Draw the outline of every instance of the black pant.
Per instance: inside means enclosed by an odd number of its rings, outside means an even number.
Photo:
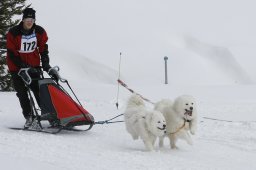
[[[25,118],[27,118],[34,115],[32,112],[32,110],[30,102],[28,95],[28,90],[30,90],[26,86],[24,82],[20,76],[16,72],[12,72],[11,74],[14,88],[15,89],[17,93],[16,94],[19,99],[20,105],[22,109],[22,112]],[[29,86],[29,87],[33,93],[39,106],[40,106],[39,88],[38,81],[39,80],[32,80],[32,82]],[[40,78],[40,75],[37,76],[32,78]]]

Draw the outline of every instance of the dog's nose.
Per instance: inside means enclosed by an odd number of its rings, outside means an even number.
[[[191,112],[193,109],[193,107],[190,107]]]
[[[166,125],[164,123],[163,128],[166,128]]]

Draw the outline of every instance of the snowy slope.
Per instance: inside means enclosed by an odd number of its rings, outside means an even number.
[[[254,48],[255,44],[255,32],[254,11],[255,1],[249,0],[232,2],[232,0],[212,0],[206,1],[202,0],[188,1],[163,0],[157,1],[137,0],[126,1],[115,0],[107,1],[97,0],[93,2],[78,0],[74,3],[45,1],[43,4],[39,1],[31,1],[37,9],[37,22],[47,28],[50,38],[49,40],[52,60],[58,64],[64,54],[72,60],[74,56],[66,51],[75,52],[90,59],[106,65],[116,70],[118,69],[119,52],[123,52],[122,67],[122,72],[129,81],[135,80],[139,81],[143,75],[144,79],[150,75],[159,83],[163,78],[163,56],[169,56],[169,70],[172,78],[176,79],[175,83],[180,84],[184,83],[178,76],[171,73],[180,72],[185,75],[188,70],[192,73],[189,78],[193,80],[198,78],[198,70],[205,70],[207,74],[201,75],[199,82],[201,84],[218,84],[249,83],[255,80],[255,68],[252,61],[252,57],[255,52]],[[131,65],[137,74],[131,73]],[[149,79],[147,79],[148,84],[153,82]],[[160,69],[153,69],[152,67],[162,68]],[[59,53],[55,50],[64,51]],[[221,59],[225,60],[224,64]],[[141,69],[142,64],[144,69]]]
[[[41,170],[63,170],[91,169],[95,170],[110,169],[124,170],[137,169],[148,170],[191,169],[195,170],[214,169],[256,169],[255,159],[256,155],[256,101],[255,92],[256,70],[254,66],[256,27],[254,20],[255,14],[254,10],[255,2],[250,0],[237,1],[225,0],[201,0],[187,1],[165,0],[153,1],[143,0],[139,1],[133,0],[98,0],[90,1],[78,0],[72,3],[58,0],[50,1],[29,0],[37,11],[37,23],[47,30],[49,37],[49,41],[51,64],[60,66],[60,72],[63,77],[67,78],[84,106],[94,117],[96,121],[105,120],[122,113],[126,105],[126,101],[130,94],[126,89],[120,86],[119,101],[119,111],[115,106],[117,99],[117,84],[119,55],[122,51],[121,78],[134,90],[153,101],[157,101],[163,98],[173,98],[182,94],[194,95],[198,102],[199,118],[199,125],[197,134],[193,138],[194,143],[192,147],[182,141],[178,141],[179,150],[170,150],[167,139],[163,149],[159,149],[156,144],[157,152],[146,152],[142,141],[133,141],[131,137],[126,131],[123,123],[119,123],[107,125],[96,125],[89,131],[85,133],[63,132],[57,135],[43,134],[10,130],[9,127],[22,127],[24,122],[15,93],[0,93],[0,157],[1,169],[26,170],[36,169]],[[168,56],[169,85],[164,84],[163,56]]]

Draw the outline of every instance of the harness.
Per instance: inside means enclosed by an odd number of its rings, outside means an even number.
[[[185,127],[186,123],[188,122],[189,124],[190,120],[184,119],[184,122],[182,126],[180,127],[174,132],[168,133],[171,134],[175,134]]]

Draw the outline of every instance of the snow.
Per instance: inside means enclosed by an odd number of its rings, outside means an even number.
[[[256,169],[255,159],[256,155],[256,101],[255,92],[256,70],[254,65],[256,29],[254,9],[256,2],[249,0],[238,1],[224,0],[199,0],[189,1],[161,0],[157,1],[151,0],[134,1],[112,0],[105,1],[101,0],[88,1],[78,0],[73,3],[61,1],[40,0],[29,0],[37,11],[37,23],[45,28],[48,32],[51,64],[60,66],[60,74],[68,80],[84,107],[94,116],[96,121],[106,120],[123,113],[127,100],[131,93],[120,85],[118,98],[119,110],[114,106],[117,101],[117,83],[120,52],[122,52],[121,69],[121,78],[131,88],[154,102],[167,98],[172,99],[183,94],[193,95],[198,101],[199,120],[197,133],[193,138],[193,146],[188,145],[182,140],[178,141],[179,150],[170,150],[167,138],[163,148],[159,149],[156,142],[156,152],[146,152],[141,140],[134,141],[126,131],[123,123],[96,125],[88,132],[62,132],[56,135],[10,130],[9,127],[22,127],[24,123],[17,97],[14,92],[0,93],[0,159],[1,169],[16,170],[30,170],[34,169],[43,170],[63,170],[91,169],[95,170],[112,169],[168,170],[173,169],[177,170],[186,169],[196,170],[213,169]],[[164,85],[164,56],[168,56],[168,71],[169,85]],[[116,120],[124,120],[121,116]],[[148,102],[147,107],[153,107]]]

